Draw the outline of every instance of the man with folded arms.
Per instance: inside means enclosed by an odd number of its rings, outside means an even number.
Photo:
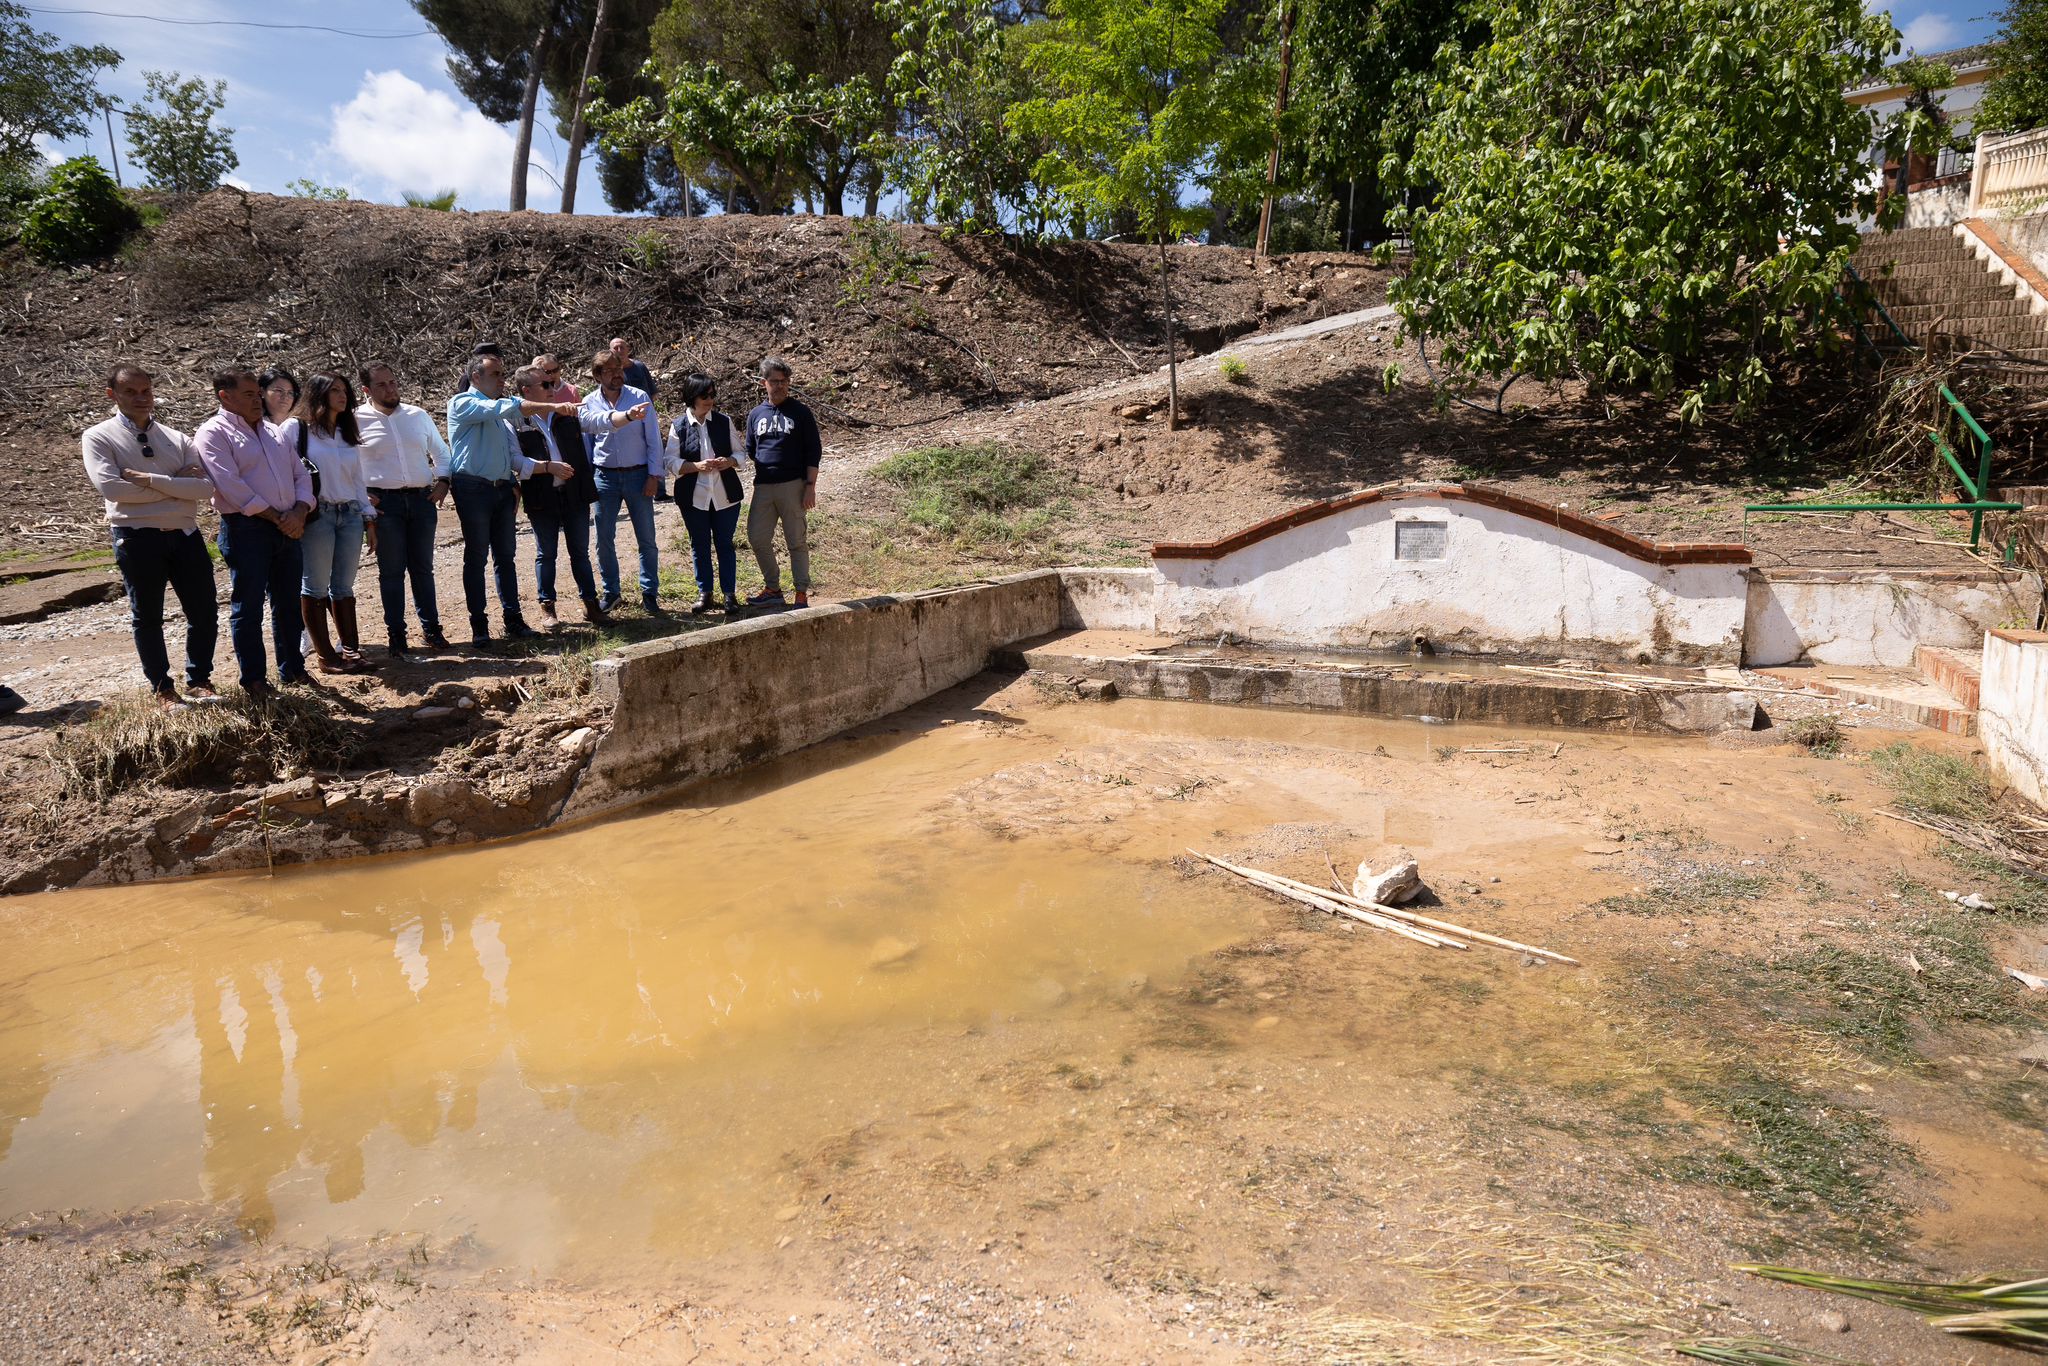
[[[186,619],[185,683],[188,696],[214,697],[211,673],[219,623],[213,565],[198,528],[198,507],[215,492],[191,443],[183,434],[154,421],[153,375],[139,366],[121,363],[110,374],[107,393],[117,409],[114,416],[84,431],[81,444],[86,474],[104,501],[116,562],[126,588],[136,649],[151,692],[168,707],[182,700],[172,682],[163,626],[165,587],[175,592]]]
[[[525,622],[520,609],[516,568],[516,513],[519,481],[540,470],[566,478],[573,477],[574,469],[561,461],[534,462],[519,452],[512,426],[523,417],[541,415],[577,416],[579,406],[503,396],[507,373],[498,355],[473,356],[466,371],[467,387],[449,401],[450,485],[463,537],[463,583],[473,642],[490,641],[484,573],[486,559],[491,560],[506,635],[517,640],[538,634]]]
[[[315,503],[310,475],[304,462],[266,430],[262,397],[255,374],[244,368],[229,368],[215,375],[213,384],[220,410],[194,433],[198,455],[213,485],[213,503],[221,515],[219,545],[230,574],[230,632],[244,690],[257,698],[270,692],[263,641],[263,607],[267,596],[280,678],[284,684],[311,684],[300,646],[302,619],[298,601],[302,574],[301,538]]]
[[[438,515],[433,496],[435,482],[446,477],[450,453],[433,416],[418,406],[401,402],[398,377],[388,364],[374,361],[361,369],[359,378],[367,401],[356,409],[362,469],[377,516],[369,525],[370,544],[378,560],[380,594],[391,656],[402,657],[407,647],[404,601],[408,578],[424,644],[433,649],[450,648],[439,622],[433,559]]]

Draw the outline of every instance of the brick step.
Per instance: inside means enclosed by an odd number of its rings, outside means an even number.
[[[1864,252],[1851,259],[1857,270],[1868,279],[1880,274],[1895,274],[1902,270],[1941,269],[1961,262],[1976,260],[1970,250],[1957,241],[1938,248],[1909,251]]]
[[[1757,670],[1763,676],[1797,687],[1820,692],[1889,716],[1962,737],[1974,736],[1977,732],[1976,710],[1961,706],[1954,697],[1909,670],[1881,668],[1849,668],[1819,665],[1794,665]]]
[[[1922,645],[1916,648],[1915,661],[1917,669],[1928,682],[1948,695],[1959,705],[1974,712],[1980,707],[1981,655],[1951,648]]]
[[[1976,325],[1994,320],[2013,319],[2030,319],[2035,316],[2024,302],[2009,299],[2003,300],[1946,300],[1930,303],[1911,303],[1887,307],[1892,317],[1903,328],[1945,321]]]
[[[1976,277],[1949,282],[1927,281],[1877,291],[1875,296],[1894,312],[1900,308],[1942,306],[1998,307],[2008,306],[2022,312],[2028,311],[2027,301],[2020,298],[2011,289],[1987,278],[1980,272]]]
[[[2021,504],[2026,507],[2048,507],[2048,485],[2021,485],[1996,487],[1993,501],[2013,502]]]

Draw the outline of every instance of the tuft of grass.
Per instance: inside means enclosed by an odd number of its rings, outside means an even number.
[[[1815,757],[1834,758],[1842,752],[1846,743],[1846,734],[1833,715],[1821,714],[1795,719],[1786,726],[1786,736],[1790,742],[1803,746]]]
[[[1869,1113],[1801,1090],[1771,1072],[1742,1068],[1720,1077],[1687,1085],[1687,1100],[1728,1120],[1736,1141],[1714,1153],[1688,1155],[1669,1174],[1744,1193],[1777,1212],[1823,1214],[1834,1231],[1829,1236],[1881,1240],[1895,1234],[1902,1211],[1890,1192],[1890,1172],[1910,1160],[1910,1153],[1892,1138],[1881,1120]]]
[[[1012,451],[992,442],[969,445],[927,447],[901,453],[875,466],[875,475],[907,492],[906,520],[919,528],[960,541],[1003,544],[1021,542],[1039,534],[1067,510],[1058,496],[1062,484],[1049,462],[1034,453]]]
[[[1914,1056],[1913,1037],[1916,1024],[1935,1028],[1960,1025],[2023,1026],[2039,1021],[2022,994],[2006,990],[1977,913],[1935,912],[1908,927],[1905,941],[1889,940],[1880,948],[1818,944],[1771,964],[1773,971],[1798,979],[1813,989],[1809,1001],[1815,1026],[1842,1039],[1866,1055],[1889,1061],[1904,1061]]]
[[[1893,788],[1895,802],[1906,812],[1978,824],[1992,821],[1995,803],[1988,781],[1965,759],[1917,748],[1904,740],[1870,752],[1870,760]]]
[[[327,699],[285,689],[262,703],[235,692],[217,704],[163,710],[148,693],[140,693],[114,699],[83,724],[57,731],[49,750],[66,795],[104,802],[120,791],[137,785],[194,786],[245,778],[273,779],[292,769],[342,768],[361,745],[357,729],[337,714]]]
[[[1251,383],[1249,368],[1245,361],[1233,354],[1222,358],[1219,364],[1219,372],[1227,382],[1242,385]]]
[[[1598,909],[1637,916],[1682,915],[1721,915],[1735,910],[1744,902],[1761,898],[1773,885],[1770,878],[1706,861],[1676,858],[1662,862],[1643,891],[1608,897],[1596,903]]]

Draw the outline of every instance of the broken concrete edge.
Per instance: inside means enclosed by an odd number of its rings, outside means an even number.
[[[1641,733],[1698,734],[1757,729],[1762,714],[1755,695],[1737,689],[1718,690],[1692,686],[1624,692],[1568,681],[1482,679],[1388,668],[1365,670],[1318,666],[1230,664],[1142,655],[1086,656],[1045,648],[998,650],[997,663],[1008,668],[1108,681],[1122,698],[1256,706],[1441,723],[1483,724]]]
[[[553,827],[593,749],[585,739],[571,747],[559,740],[591,728],[584,717],[562,717],[560,725],[534,731],[535,743],[554,742],[560,757],[540,771],[519,773],[508,786],[483,787],[451,774],[429,773],[413,780],[385,771],[349,776],[307,775],[267,786],[188,794],[163,814],[109,827],[96,841],[21,872],[0,885],[0,894],[128,884],[172,878],[234,875],[524,837]]]
[[[1573,534],[1636,559],[1662,567],[1689,564],[1750,565],[1749,547],[1731,543],[1660,543],[1648,541],[1553,504],[1524,497],[1490,485],[1468,481],[1464,483],[1389,484],[1298,507],[1212,542],[1161,542],[1150,549],[1154,560],[1191,559],[1219,559],[1278,534],[1351,509],[1380,501],[1426,498],[1467,501],[1510,512]]]

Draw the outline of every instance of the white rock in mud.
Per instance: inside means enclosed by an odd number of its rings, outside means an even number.
[[[1368,863],[1360,863],[1351,894],[1358,899],[1385,905],[1398,905],[1414,899],[1424,890],[1418,863],[1403,850],[1383,872],[1374,873]]]
[[[585,752],[594,747],[594,728],[586,726],[574,729],[561,736],[557,741],[558,746],[565,750],[575,752]]]

